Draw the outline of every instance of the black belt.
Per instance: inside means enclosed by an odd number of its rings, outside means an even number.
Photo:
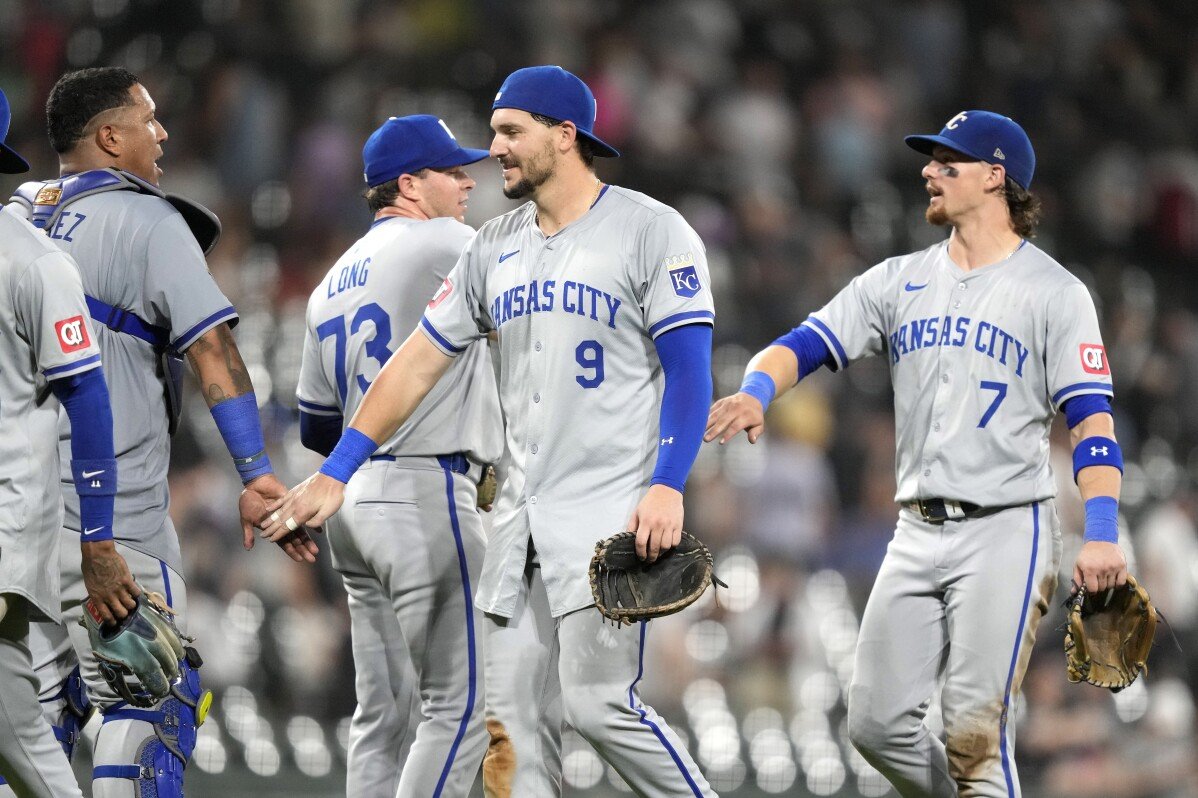
[[[950,520],[961,520],[982,514],[985,509],[972,503],[938,499],[922,499],[903,503],[903,506],[921,516],[924,521],[935,524],[940,524]]]
[[[436,456],[438,463],[443,467],[455,473],[463,475],[467,475],[469,471],[471,463],[465,454],[461,453],[457,453],[449,455],[442,455]],[[397,460],[396,456],[385,454],[380,455],[373,455],[369,459],[374,462],[382,461],[387,462],[393,462]]]

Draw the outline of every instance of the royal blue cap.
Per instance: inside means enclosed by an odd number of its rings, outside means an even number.
[[[930,156],[935,146],[939,144],[978,160],[1004,166],[1009,177],[1026,190],[1030,187],[1035,167],[1035,155],[1029,138],[1021,126],[1008,117],[988,111],[971,110],[961,112],[949,120],[938,135],[914,135],[905,137],[905,142],[913,149]]]
[[[391,117],[369,137],[363,149],[364,178],[369,187],[376,186],[405,174],[411,174],[426,168],[447,168],[475,163],[490,156],[487,150],[461,147],[446,124],[434,115],[412,115],[401,117]]]
[[[4,143],[11,123],[11,112],[9,103],[4,93],[0,90],[0,173],[15,174],[29,171],[29,164],[13,150]]]
[[[593,93],[581,79],[559,66],[546,65],[519,69],[508,76],[500,88],[493,103],[493,109],[512,108],[574,124],[579,134],[593,143],[596,157],[619,157],[619,152],[596,136],[593,132],[597,108]]]

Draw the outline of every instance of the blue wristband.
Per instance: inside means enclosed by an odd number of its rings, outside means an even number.
[[[1108,496],[1098,496],[1085,501],[1085,523],[1084,538],[1085,542],[1098,541],[1118,543],[1118,500]]]
[[[346,484],[353,475],[377,449],[378,445],[366,435],[355,428],[350,427],[345,430],[337,444],[318,471]]]
[[[72,459],[71,464],[73,479],[80,504],[81,542],[95,542],[113,539],[114,496],[117,489],[117,459]]]
[[[1112,466],[1123,472],[1123,458],[1119,444],[1111,438],[1099,436],[1091,436],[1078,443],[1073,453],[1074,479],[1076,483],[1080,471],[1086,467],[1098,465]]]
[[[762,405],[763,410],[767,408],[774,398],[776,391],[776,386],[773,380],[767,373],[760,371],[753,371],[746,375],[738,391],[745,393],[759,400]]]
[[[272,473],[271,464],[266,452],[264,438],[259,417],[255,394],[251,392],[215,404],[210,409],[211,414],[231,456],[243,483],[247,484],[258,477]]]

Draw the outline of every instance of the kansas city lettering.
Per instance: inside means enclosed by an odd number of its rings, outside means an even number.
[[[977,352],[997,360],[1002,364],[1014,366],[1016,376],[1021,377],[1029,354],[1029,349],[1015,337],[990,322],[982,321],[974,322],[969,317],[936,316],[906,321],[888,337],[892,363],[897,364],[904,357],[917,350],[939,347],[970,347]]]
[[[601,322],[614,329],[616,317],[622,300],[606,292],[583,283],[566,280],[559,285],[556,280],[534,280],[529,283],[516,286],[505,291],[494,299],[491,308],[491,316],[497,329],[511,319],[530,314],[555,311],[583,316]]]

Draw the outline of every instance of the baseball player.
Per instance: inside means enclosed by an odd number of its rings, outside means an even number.
[[[651,560],[678,543],[682,530],[684,482],[700,445],[710,388],[710,343],[714,312],[702,242],[676,211],[642,194],[605,184],[594,175],[592,159],[619,155],[594,134],[595,104],[589,87],[556,65],[519,69],[506,79],[493,103],[491,151],[502,167],[505,195],[532,201],[482,226],[429,304],[418,327],[381,372],[321,471],[287,496],[263,530],[267,537],[286,532],[290,525],[321,522],[341,505],[349,476],[406,420],[456,357],[491,330],[498,334],[500,385],[510,469],[501,491],[475,600],[488,624],[486,671],[488,750],[482,769],[489,796],[553,796],[561,793],[561,727],[563,718],[574,726],[641,796],[704,796],[714,794],[670,726],[638,697],[647,626],[612,627],[594,610],[586,570],[596,542],[622,529],[637,530],[638,553]]]
[[[477,505],[476,483],[502,452],[502,418],[486,341],[471,344],[405,423],[381,445],[346,486],[346,504],[326,528],[334,564],[348,592],[358,704],[350,729],[346,795],[385,798],[397,796],[465,796],[470,790],[487,747],[482,698],[480,619],[472,598],[486,541]],[[433,115],[390,118],[370,136],[363,150],[368,205],[375,215],[370,229],[334,265],[309,298],[305,346],[297,392],[303,444],[328,456],[397,342],[392,334],[417,327],[429,297],[448,275],[474,231],[463,222],[467,198],[475,183],[462,167],[488,157],[487,150],[461,148],[444,122]],[[406,677],[409,659],[418,678],[422,715],[407,760],[401,763],[401,748],[407,733],[412,685]]]
[[[1029,192],[1036,159],[1024,129],[1009,118],[986,111],[965,111],[953,117],[938,135],[907,136],[906,143],[931,158],[921,173],[930,196],[927,221],[952,228],[948,239],[920,252],[888,259],[856,278],[827,305],[751,359],[741,391],[714,404],[704,439],[726,442],[743,429],[752,443],[762,434],[764,410],[774,396],[824,364],[834,371],[870,354],[888,357],[895,395],[898,525],[863,616],[848,704],[848,731],[853,744],[904,796],[1021,795],[1013,753],[1015,724],[1011,715],[1039,624],[1055,591],[1061,544],[1049,458],[1049,428],[1055,412],[1064,410],[1074,446],[1074,476],[1086,504],[1085,541],[1072,572],[1075,584],[1096,592],[1126,583],[1126,565],[1117,540],[1116,515],[1122,465],[1110,410],[1112,382],[1092,300],[1085,286],[1029,240],[1038,221],[1038,201]],[[931,734],[922,720],[940,677],[946,743]]]
[[[30,621],[60,618],[58,566],[62,509],[57,446],[59,402],[64,407],[74,433],[69,462],[86,534],[77,537],[84,589],[102,620],[109,622],[126,617],[140,591],[112,541],[113,491],[116,477],[109,396],[75,263],[7,205],[0,212],[0,443],[5,455],[0,460],[0,645],[0,793],[54,798],[81,795],[68,761],[38,703],[38,692],[28,646]],[[13,174],[28,171],[28,163],[3,143],[11,121],[7,97],[0,91],[0,173]]]
[[[178,539],[168,513],[169,433],[177,419],[182,356],[191,361],[217,425],[247,486],[241,506],[247,544],[252,541],[252,524],[269,499],[284,492],[266,457],[253,388],[230,331],[238,316],[208,272],[202,252],[219,234],[219,222],[201,206],[163,193],[157,186],[161,171],[156,164],[167,134],[156,118],[153,100],[134,75],[118,67],[69,72],[56,83],[46,104],[51,143],[60,156],[61,178],[22,185],[14,199],[53,243],[73,256],[79,265],[87,307],[104,360],[115,407],[114,438],[120,476],[114,488],[116,544],[142,589],[162,594],[185,634],[187,593],[181,569]],[[84,608],[78,557],[62,546],[62,625],[40,624],[30,638],[46,713],[56,725],[82,708],[61,695],[78,663],[88,698],[104,715],[94,749],[93,793],[96,797],[182,794],[183,769],[212,696],[201,688],[198,656],[181,661],[183,677],[171,696],[148,711],[126,707],[100,675],[84,629],[77,622]],[[80,517],[81,505],[67,495],[64,537],[93,533]],[[284,548],[297,560],[314,560],[314,547],[300,529],[285,539]],[[60,423],[62,459],[75,437]]]

